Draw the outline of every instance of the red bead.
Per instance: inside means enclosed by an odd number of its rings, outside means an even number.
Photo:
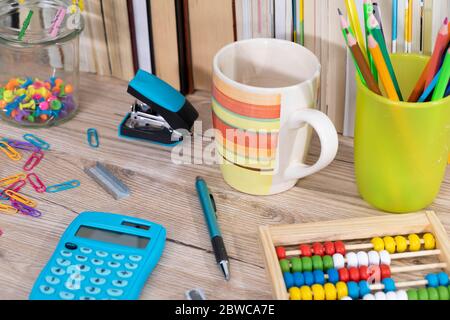
[[[310,246],[306,245],[300,245],[301,256],[306,257],[312,257],[312,252]]]
[[[358,282],[360,281],[360,276],[358,268],[354,267],[352,267],[348,270],[349,276],[351,281]]]
[[[338,253],[344,256],[346,255],[346,251],[344,243],[342,241],[338,241],[334,243],[336,253]]]
[[[332,256],[336,253],[335,246],[332,242],[326,242],[324,243],[325,253],[327,255]]]
[[[286,259],[286,251],[284,247],[276,247],[276,253],[278,257],[278,259]]]
[[[344,282],[348,282],[349,280],[349,273],[347,269],[345,268],[343,268],[338,270],[339,276],[340,281]]]
[[[359,267],[359,271],[360,279],[363,280],[368,280],[370,275],[369,276],[368,267],[364,266],[360,266],[362,267]]]
[[[391,274],[390,267],[387,265],[380,265],[380,270],[381,278],[382,280],[388,278],[392,277],[391,276]]]
[[[324,254],[324,246],[320,243],[314,243],[312,246],[313,252],[314,250],[314,255],[321,256],[321,258]]]

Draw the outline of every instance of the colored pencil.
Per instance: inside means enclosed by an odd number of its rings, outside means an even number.
[[[409,46],[408,44],[409,36],[409,0],[404,0],[405,2],[405,7],[404,30],[404,52],[408,54],[408,50]]]
[[[447,88],[445,95],[445,97],[450,96],[450,84]]]
[[[362,49],[360,47],[354,36],[347,32],[348,45],[355,59],[356,63],[360,70],[366,82],[369,89],[379,95],[382,95],[380,89],[371,72],[366,60],[365,60]]]
[[[408,13],[409,14],[408,21],[408,53],[411,53],[412,51],[413,30],[413,9],[414,11],[413,4],[413,0],[409,0],[409,3],[408,8],[409,6]]]
[[[378,3],[376,2],[374,2],[373,5],[374,10],[373,13],[375,16],[375,17],[377,20],[380,27],[381,32],[383,36],[383,39],[385,39],[385,36],[383,27],[382,16],[381,9]]]
[[[424,39],[424,4],[425,6],[424,0],[420,0],[420,45],[420,53],[423,53]]]
[[[419,103],[425,102],[427,99],[431,94],[436,87],[440,74],[440,70],[435,76],[430,84],[424,91],[418,100]]]
[[[300,6],[299,10],[300,20],[300,41],[301,45],[304,45],[305,39],[305,35],[304,18],[304,0],[300,0]]]
[[[448,17],[444,21],[444,25],[442,26],[438,36],[433,54],[430,61],[430,65],[428,69],[428,73],[426,77],[425,86],[426,88],[430,84],[436,73],[440,67],[441,59],[447,47],[449,39],[448,28]]]
[[[366,48],[363,35],[356,6],[354,0],[345,0],[348,15],[350,20],[350,24],[355,35],[357,41],[363,52],[363,55],[367,61],[367,57]]]
[[[365,34],[366,44],[368,41],[368,36],[370,33],[369,22],[369,18],[372,13],[373,15],[373,6],[371,0],[364,0],[363,6],[364,16],[364,20]],[[375,80],[378,81],[378,78],[377,69],[374,62],[370,52],[369,48],[367,48],[367,55],[370,68],[371,71],[374,76]]]
[[[396,76],[389,54],[386,44],[379,25],[377,20],[372,13],[369,18],[369,27],[370,32],[375,39],[377,41],[388,69],[391,78],[400,101],[403,101],[403,99],[399,85]]]
[[[448,49],[443,65],[440,71],[440,76],[433,94],[432,101],[435,101],[444,98],[445,92],[450,80],[450,49]]]
[[[400,101],[398,96],[392,79],[390,76],[388,68],[384,59],[379,45],[373,36],[369,34],[368,39],[368,46],[372,55],[377,68],[379,76],[387,94],[389,99],[395,101]]]
[[[396,53],[397,52],[397,48],[398,28],[398,0],[392,0],[392,53]]]

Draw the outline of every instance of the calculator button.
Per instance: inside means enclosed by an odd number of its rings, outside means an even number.
[[[134,262],[138,262],[142,260],[142,256],[136,255],[133,255],[129,256],[129,259]]]
[[[107,294],[113,297],[118,297],[122,295],[123,295],[123,290],[117,289],[108,289],[107,292]]]
[[[76,244],[68,242],[68,243],[65,244],[65,247],[69,250],[76,250],[78,247]]]
[[[99,294],[101,291],[101,289],[96,287],[86,287],[85,290],[88,294],[95,295]]]
[[[127,286],[128,285],[128,281],[124,280],[114,280],[113,279],[112,284],[116,287],[122,288]]]
[[[85,276],[79,273],[76,273],[72,274],[68,280],[68,281],[72,280],[73,281],[80,281],[78,282],[84,281],[85,277]]]
[[[59,296],[60,296],[61,299],[66,300],[72,300],[76,297],[75,296],[73,293],[65,292],[60,292]]]
[[[106,283],[106,279],[102,278],[91,278],[90,281],[92,284],[102,286],[100,285],[104,285]]]
[[[53,267],[52,269],[51,267],[51,272],[55,275],[60,276],[65,274],[65,270],[59,267]]]
[[[67,267],[71,265],[71,262],[69,260],[65,259],[58,258],[56,261],[58,265],[62,266],[63,267]]]
[[[122,254],[113,254],[112,257],[117,260],[122,260],[126,257]]]
[[[111,270],[102,268],[97,268],[95,271],[98,275],[103,276],[107,276],[111,274]]]
[[[127,269],[133,270],[137,269],[138,265],[134,263],[126,263],[125,266]]]
[[[104,258],[108,256],[108,253],[103,251],[96,251],[96,255],[99,257]]]
[[[115,261],[112,261],[108,263],[108,266],[112,268],[116,268],[120,267],[121,264]]]
[[[62,256],[67,258],[72,256],[72,252],[71,252],[67,250],[62,250],[60,253]]]
[[[104,261],[99,259],[93,259],[92,258],[91,263],[97,266],[100,266],[104,264]]]
[[[40,287],[40,291],[45,294],[48,295],[50,295],[54,293],[55,291],[55,289],[49,286],[45,285],[41,285]]]
[[[82,253],[87,254],[91,254],[93,250],[89,248],[83,247],[81,247],[80,250]]]
[[[126,270],[117,272],[117,275],[122,278],[128,278],[132,277],[133,273],[130,271],[124,271]]]
[[[76,291],[81,289],[81,286],[80,281],[70,281],[70,280],[65,283],[65,288],[71,291]]]
[[[47,276],[45,279],[47,283],[51,284],[52,285],[56,285],[60,283],[60,279],[56,277],[52,276]]]
[[[85,262],[89,259],[87,257],[79,255],[75,256],[75,259],[80,262]]]
[[[84,296],[80,297],[80,300],[96,300],[96,298],[88,296]]]
[[[78,270],[81,272],[89,272],[91,268],[89,266],[82,264],[84,265],[79,265],[75,266],[77,267],[77,271]]]

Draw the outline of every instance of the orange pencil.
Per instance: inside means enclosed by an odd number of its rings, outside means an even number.
[[[369,34],[368,39],[368,46],[372,56],[373,56],[375,64],[378,70],[379,76],[387,94],[389,99],[395,101],[400,101],[399,97],[396,91],[393,81],[391,77],[386,63],[384,59],[380,48],[377,42],[373,36]]]

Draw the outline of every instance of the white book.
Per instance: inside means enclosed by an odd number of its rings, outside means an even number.
[[[252,7],[251,0],[236,0],[235,6],[236,10],[236,22],[237,36],[237,40],[246,40],[252,38]]]
[[[275,0],[275,4],[274,8],[275,12],[275,38],[285,40],[286,38],[286,0]]]
[[[286,4],[285,23],[285,39],[291,41],[293,40],[293,8],[292,1],[290,0],[286,0]]]
[[[147,5],[146,0],[133,0],[134,24],[135,24],[137,53],[138,56],[139,68],[150,73],[152,72],[150,38],[149,30]]]
[[[273,38],[273,21],[272,4],[271,6],[272,0],[252,0],[251,4],[252,10],[252,34],[252,38]]]

